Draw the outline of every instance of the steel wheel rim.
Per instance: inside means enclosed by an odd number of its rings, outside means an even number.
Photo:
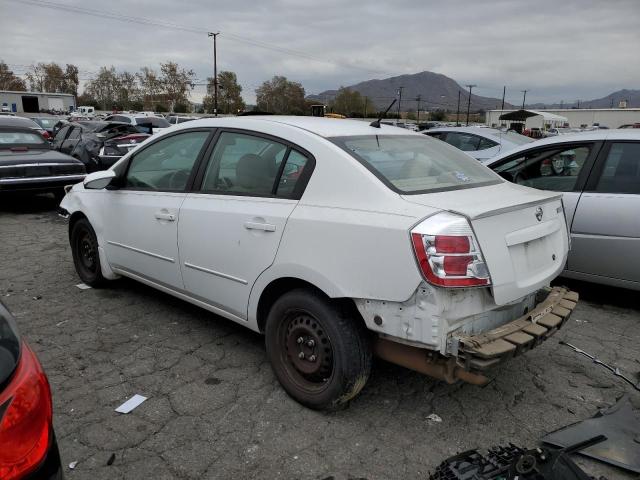
[[[334,354],[332,345],[326,331],[313,315],[306,311],[296,310],[287,313],[279,330],[279,339],[282,362],[286,373],[289,378],[298,388],[310,392],[317,393],[327,388],[334,373]]]
[[[97,269],[98,261],[97,245],[90,232],[85,230],[79,237],[77,243],[78,258],[83,269],[91,273],[95,273]]]

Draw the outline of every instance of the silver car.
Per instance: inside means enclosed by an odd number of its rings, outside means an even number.
[[[485,161],[491,159],[497,155],[511,150],[519,146],[533,142],[534,140],[530,138],[519,134],[514,131],[503,131],[499,129],[475,126],[470,127],[455,127],[433,128],[423,132],[423,133],[432,137],[437,138],[461,150],[480,161]]]
[[[566,219],[571,231],[572,246],[563,276],[610,285],[640,290],[640,131],[630,130],[601,130],[571,135],[562,135],[541,140],[495,157],[485,164],[505,178],[515,183],[539,189],[562,192]]]

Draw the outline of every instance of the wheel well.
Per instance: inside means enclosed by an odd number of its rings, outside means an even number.
[[[85,219],[87,218],[82,212],[78,211],[77,211],[72,214],[71,215],[69,219],[69,231],[68,229],[69,238],[71,238],[71,234],[73,227],[77,221],[83,218]]]
[[[328,299],[330,298],[326,293],[314,285],[304,280],[290,277],[273,280],[263,291],[258,302],[257,313],[257,319],[259,330],[263,332],[269,312],[273,304],[284,294],[289,291],[296,289],[305,288],[316,292]],[[352,299],[348,298],[339,298],[331,300],[342,303],[352,311],[353,317],[365,324]]]

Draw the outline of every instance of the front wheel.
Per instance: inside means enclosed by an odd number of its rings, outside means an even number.
[[[97,237],[91,225],[87,219],[82,218],[73,225],[70,238],[73,258],[75,267],[78,274],[84,283],[92,287],[99,287],[107,283],[101,271]]]
[[[277,378],[287,393],[298,402],[310,408],[321,410],[333,410],[347,403],[359,393],[366,383],[370,373],[372,360],[371,349],[366,329],[350,310],[331,301],[318,293],[303,288],[286,293],[275,302],[268,315],[265,336],[267,355]]]

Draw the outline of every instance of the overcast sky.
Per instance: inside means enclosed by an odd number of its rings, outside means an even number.
[[[640,88],[640,0],[528,0],[438,1],[402,0],[379,2],[360,0],[333,0],[313,1],[291,0],[230,1],[200,0],[21,0],[0,0],[0,57],[18,73],[34,62],[74,63],[81,69],[81,78],[87,79],[103,65],[114,65],[117,70],[137,71],[143,65],[156,67],[168,59],[194,71],[202,81],[213,74],[213,47],[205,31],[218,31],[218,69],[235,71],[243,88],[243,95],[249,104],[255,100],[254,90],[259,84],[277,74],[302,83],[308,94],[365,80],[427,70],[444,74],[463,84],[474,83],[478,95],[500,97],[506,83],[508,102],[520,103],[523,89],[528,89],[527,102],[570,102],[601,97],[621,88]],[[145,25],[44,7],[55,3],[188,26],[193,32],[155,25]],[[205,91],[203,86],[195,88],[191,99],[198,102]]]

